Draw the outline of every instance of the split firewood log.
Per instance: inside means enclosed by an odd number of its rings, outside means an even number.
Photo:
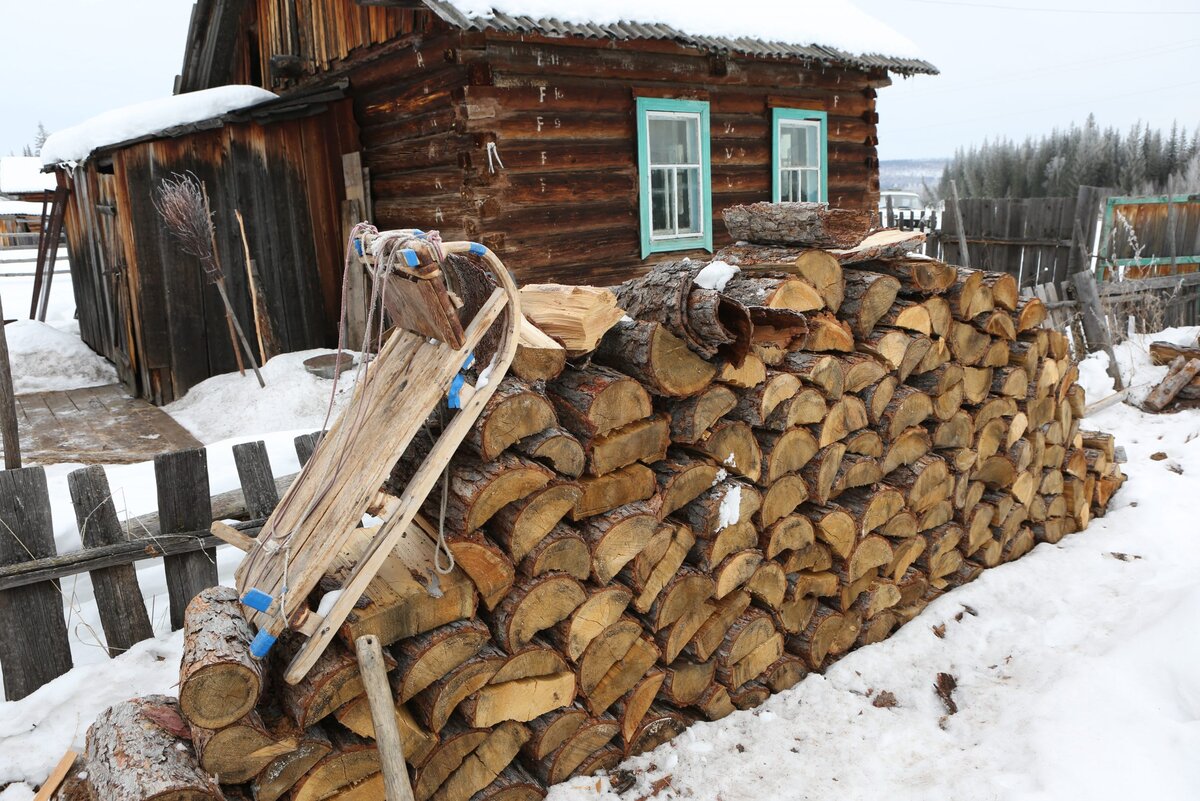
[[[817,438],[818,446],[822,448],[830,444],[844,439],[850,434],[871,424],[871,415],[863,401],[858,397],[851,395],[846,395],[830,404],[828,411],[820,426]]]
[[[903,299],[897,299],[880,317],[877,321],[878,326],[901,329],[929,336],[933,334],[933,327],[929,312],[923,303],[917,303]]]
[[[818,504],[825,504],[832,497],[835,480],[846,450],[844,443],[834,442],[818,451],[801,470],[801,475],[808,486],[811,500]]]
[[[690,526],[669,522],[660,529],[660,533],[665,532],[668,538],[667,545],[661,557],[651,564],[644,551],[632,560],[622,572],[621,577],[635,594],[632,603],[634,609],[645,614],[652,606],[662,590],[682,565],[696,541]]]
[[[564,428],[552,427],[526,437],[515,444],[513,449],[525,456],[543,463],[561,474],[570,478],[577,478],[584,472],[585,458],[580,442]]]
[[[635,640],[629,649],[609,670],[592,691],[585,696],[585,704],[593,715],[603,714],[610,706],[642,680],[661,657],[661,652],[651,640],[643,636]]]
[[[936,425],[933,430],[931,443],[933,448],[938,450],[949,449],[960,449],[969,448],[975,439],[974,421],[968,413],[960,409],[948,418]]]
[[[714,574],[726,559],[737,552],[753,548],[757,543],[757,530],[751,519],[722,528],[713,535],[697,539],[685,558],[687,562],[707,574]]]
[[[980,315],[972,320],[972,324],[980,330],[992,336],[1009,341],[1015,340],[1017,332],[1012,316],[1007,312],[1000,310],[995,310]]]
[[[402,703],[396,703],[395,708],[395,717],[406,759],[410,765],[420,764],[433,750],[438,744],[439,736],[426,729],[419,723],[409,707]],[[372,739],[376,739],[373,717],[370,709],[369,700],[366,696],[361,696],[337,709],[335,716],[340,724],[361,737]],[[265,771],[259,778],[267,776]]]
[[[671,449],[666,458],[651,465],[656,476],[658,498],[658,514],[660,518],[665,517],[686,505],[712,486],[717,479],[720,469],[709,460],[692,456],[680,450]]]
[[[858,636],[860,624],[855,616],[847,616],[823,604],[818,605],[807,628],[801,634],[788,636],[785,641],[787,651],[803,659],[810,670],[821,670],[827,663],[830,656],[836,656],[848,650],[854,643]]]
[[[715,611],[715,607],[710,602],[705,602],[685,611],[680,618],[670,625],[654,633],[654,640],[661,652],[661,661],[665,663],[673,662],[683,649],[691,640],[700,628]]]
[[[243,718],[230,725],[218,730],[207,729],[192,725],[191,737],[196,756],[202,768],[226,784],[238,784],[249,780],[259,774],[277,755],[275,751],[278,745],[257,711],[252,711]]]
[[[655,264],[643,277],[630,280],[615,288],[618,301],[630,317],[639,320],[659,322],[702,358],[708,360],[721,351],[737,366],[750,350],[750,339],[753,327],[748,313],[743,305],[721,294],[718,290],[700,286],[696,280],[707,265],[685,260]]]
[[[637,381],[613,369],[597,365],[581,368],[568,367],[557,380],[546,384],[547,394],[557,413],[562,426],[579,438],[594,439],[652,414],[652,404],[649,394]]]
[[[709,721],[714,721],[722,719],[737,710],[733,705],[728,690],[721,684],[714,682],[704,693],[693,706]]]
[[[915,512],[923,512],[941,500],[949,496],[949,469],[944,459],[932,454],[922,457],[912,464],[898,468],[888,475],[885,483],[905,493],[907,507]]]
[[[1185,357],[1185,362],[1200,357],[1200,343],[1193,347],[1178,346],[1172,343],[1163,341],[1153,341],[1149,347],[1149,351],[1152,363],[1157,366],[1169,366],[1179,357]]]
[[[656,632],[674,623],[690,608],[697,606],[712,597],[715,590],[715,584],[711,576],[685,565],[668,582],[645,615],[651,631]]]
[[[905,257],[867,262],[856,266],[864,269],[889,275],[899,280],[901,285],[901,291],[907,294],[927,295],[944,293],[955,282],[957,275],[955,268],[941,261],[916,254],[911,254]]]
[[[296,801],[319,801],[333,797],[342,791],[380,772],[381,764],[378,748],[374,742],[335,728],[330,734],[332,750],[294,784],[290,797]]]
[[[619,729],[618,722],[608,714],[587,719],[556,749],[541,760],[526,762],[527,767],[546,785],[556,784],[570,778],[585,760],[605,746],[617,736]]]
[[[495,649],[488,647],[450,671],[413,697],[410,708],[421,725],[432,732],[441,732],[460,703],[487,684],[495,674],[502,663]]]
[[[519,332],[518,347],[510,368],[512,374],[523,380],[531,382],[552,380],[560,375],[566,364],[566,350],[562,344],[541,330],[523,315]]]
[[[495,460],[484,462],[460,452],[451,465],[444,522],[447,537],[464,536],[481,528],[495,513],[508,504],[521,499],[547,484],[555,477],[547,467],[507,451]],[[439,518],[442,493],[435,491],[425,501],[424,508],[427,515],[435,521]]]
[[[717,370],[716,381],[734,388],[746,389],[751,388],[765,380],[767,366],[757,348],[745,356],[740,364],[735,364],[728,359],[720,357],[714,358],[713,363]]]
[[[579,530],[591,552],[593,577],[601,585],[607,584],[632,559],[647,546],[658,529],[659,522],[653,508],[647,502],[637,502],[620,507],[604,514],[587,519]]]
[[[398,702],[406,702],[433,683],[479,653],[491,637],[488,627],[480,620],[464,620],[454,622],[425,633],[402,640],[390,649],[398,668],[392,675],[392,686]]]
[[[824,299],[813,285],[803,279],[788,276],[772,277],[738,273],[731,278],[722,291],[724,295],[738,301],[748,308],[760,307],[772,309],[781,309],[803,312],[819,310],[825,307]]]
[[[591,555],[587,544],[580,533],[574,528],[565,524],[559,524],[533,548],[517,567],[517,574],[525,579],[530,579],[556,572],[561,572],[580,581],[587,579],[591,572]]]
[[[1043,301],[1036,297],[1020,299],[1015,310],[1017,332],[1024,332],[1039,328],[1045,321],[1048,315],[1048,311]]]
[[[752,429],[741,421],[722,420],[712,427],[702,440],[686,447],[700,452],[712,459],[730,472],[756,482],[760,479],[762,467],[762,455]]]
[[[836,475],[830,494],[830,498],[836,498],[849,489],[870,485],[879,481],[883,476],[879,461],[874,457],[847,453],[843,458]]]
[[[780,403],[797,394],[801,384],[798,377],[790,373],[768,370],[765,380],[752,388],[743,390],[739,394],[738,402],[734,409],[728,413],[729,417],[742,421],[754,427],[762,427]]]
[[[815,542],[811,545],[796,550],[788,554],[784,562],[785,571],[788,575],[801,571],[828,571],[832,565],[833,554],[829,546],[823,542]]]
[[[893,371],[901,382],[906,381],[910,375],[916,371],[932,346],[932,342],[928,336],[899,329],[880,328],[860,337],[856,343],[857,349],[879,359]]]
[[[797,275],[813,285],[824,300],[829,311],[837,313],[844,298],[844,281],[841,263],[827,251],[807,247],[772,246],[740,243],[725,248],[718,252],[714,258],[739,267],[742,271],[752,275],[761,273]]]
[[[639,501],[651,499],[657,491],[656,476],[651,468],[638,462],[599,476],[585,476],[577,482],[581,491],[581,496],[569,512],[570,519],[575,522],[606,513],[618,507]]]
[[[959,267],[955,281],[946,291],[945,296],[950,303],[953,315],[958,320],[969,320],[982,313],[992,310],[994,306],[991,290],[984,283],[985,276],[982,272]]]
[[[828,400],[837,400],[843,395],[845,384],[845,372],[839,357],[832,355],[796,351],[788,354],[780,368],[797,376],[803,382],[820,390]]]
[[[817,439],[806,428],[788,428],[782,432],[760,429],[753,432],[761,452],[762,464],[762,474],[759,480],[769,486],[787,475],[797,473],[814,457],[820,448]]]
[[[812,523],[816,539],[828,545],[834,555],[840,559],[848,558],[858,537],[858,527],[853,516],[846,510],[835,505],[820,505],[809,503],[798,511]]]
[[[591,589],[586,600],[567,617],[546,632],[547,639],[571,662],[578,663],[590,643],[611,626],[621,620],[632,598],[632,591],[616,583],[603,587]]]
[[[805,350],[816,352],[841,352],[846,353],[853,352],[855,348],[855,341],[853,332],[848,324],[829,313],[810,314],[807,319],[808,327],[808,334],[804,346]]]
[[[914,374],[930,371],[952,360],[952,354],[947,339],[950,332],[950,324],[947,324],[945,331],[932,341],[930,348],[915,370]]]
[[[753,680],[743,685],[736,690],[730,692],[730,701],[737,710],[746,711],[758,707],[770,697],[771,691],[764,683]]]
[[[693,444],[700,440],[709,429],[722,417],[730,412],[737,405],[737,395],[728,387],[715,383],[695,396],[669,404],[671,439],[674,443]]]
[[[227,587],[213,587],[199,593],[187,606],[184,617],[184,643],[179,685],[180,709],[188,721],[201,728],[220,729],[242,718],[257,705],[263,686],[263,663],[252,656],[249,648],[255,634],[243,615],[237,591]]]
[[[873,425],[878,425],[897,388],[900,384],[899,379],[894,375],[888,374],[875,383],[862,390],[859,394],[865,406],[869,423]]]
[[[563,344],[571,358],[592,352],[606,331],[624,316],[611,290],[596,287],[553,284],[530,284],[520,288],[522,312],[538,328]]]
[[[578,703],[553,710],[531,721],[527,725],[531,736],[521,748],[521,754],[532,761],[540,761],[560,747],[568,739],[575,734],[589,717],[587,711]]]
[[[982,364],[992,344],[992,338],[986,333],[969,324],[956,321],[951,326],[950,332],[947,341],[954,359],[964,366],[974,366]],[[1002,364],[1008,363],[1006,358]]]
[[[880,472],[884,475],[888,474],[900,466],[913,463],[933,449],[932,439],[927,429],[920,426],[913,426],[903,430],[888,443],[883,456],[879,461]]]
[[[528,728],[517,721],[507,721],[499,724],[491,730],[483,742],[471,753],[466,756],[455,770],[430,797],[431,801],[457,801],[470,798],[492,784],[509,767],[522,745],[530,736]]]
[[[627,757],[649,752],[680,735],[687,728],[687,720],[677,711],[661,704],[652,704],[641,719],[625,739],[624,755]]]
[[[627,655],[634,642],[642,636],[642,626],[630,616],[624,616],[606,627],[589,642],[576,661],[576,669],[579,693],[585,697],[591,695],[612,667]]]
[[[348,648],[337,642],[330,644],[302,680],[295,684],[280,684],[278,697],[283,709],[299,728],[306,729],[325,718],[345,703],[365,693],[356,657]],[[281,664],[288,664],[304,642],[300,635],[281,638],[277,647]],[[385,655],[389,670],[395,667],[395,662],[389,655]]]
[[[926,393],[907,385],[898,385],[894,391],[891,399],[884,408],[878,422],[881,436],[886,440],[891,441],[898,437],[900,433],[911,427],[921,425],[932,413],[932,401]]]
[[[547,676],[568,671],[570,669],[563,655],[553,647],[549,640],[540,635],[533,638],[529,645],[512,654],[504,653],[492,647],[487,658],[495,659],[498,667],[488,684],[500,684],[526,678]]]
[[[484,728],[492,728],[505,721],[528,722],[556,709],[568,706],[576,695],[576,676],[572,671],[565,671],[516,679],[499,683],[491,682],[466,698],[460,705],[460,712],[469,726]]]
[[[577,776],[593,776],[603,771],[608,771],[618,766],[623,758],[623,752],[621,748],[611,743],[594,752],[579,765],[574,773]]]
[[[875,384],[886,375],[887,369],[880,360],[868,354],[862,353],[854,353],[840,356],[839,361],[842,366],[844,374],[844,392],[857,393]]]
[[[636,321],[622,320],[606,333],[593,357],[596,361],[633,377],[653,394],[668,397],[688,397],[697,394],[711,383],[716,373],[715,368],[694,353],[679,339],[658,322]]]
[[[503,451],[525,437],[533,435],[556,426],[557,418],[553,408],[543,393],[536,391],[520,379],[510,376],[502,380],[480,414],[479,420],[472,428],[465,442],[477,452],[485,462],[498,458]]]
[[[749,593],[744,591],[735,591],[721,598],[712,601],[714,611],[701,626],[684,651],[688,658],[696,662],[705,662],[712,658],[723,641],[730,627],[750,606],[752,599]]]
[[[275,755],[267,765],[251,782],[250,789],[255,801],[276,801],[290,791],[294,785],[331,751],[332,747],[329,738],[324,731],[316,727],[305,730],[297,729],[282,715],[277,724],[283,728],[272,727],[272,736],[278,744],[292,746],[286,751]],[[406,754],[413,753],[408,750],[406,741]]]
[[[504,547],[513,560],[519,562],[578,504],[583,494],[582,488],[576,483],[554,481],[524,498],[502,507],[492,518],[488,525],[488,531],[497,542]]]
[[[491,730],[467,727],[460,718],[455,717],[451,719],[441,733],[441,739],[439,743],[424,760],[414,765],[412,773],[412,789],[415,799],[427,801],[448,778],[457,770],[464,760],[486,741],[491,733]]]
[[[855,247],[866,237],[871,227],[871,217],[866,212],[835,208],[819,203],[761,203],[732,206],[722,211],[722,216],[733,240],[765,245],[804,245],[812,247]]]
[[[88,780],[99,799],[174,799],[178,801],[218,801],[224,798],[215,779],[201,768],[189,740],[190,733],[176,700],[158,694],[119,703],[103,711],[88,729],[85,750]]]
[[[606,435],[590,440],[586,439],[582,441],[586,457],[586,472],[592,476],[602,476],[615,470],[639,462],[651,463],[664,458],[670,442],[670,426],[668,418],[662,415],[656,415],[629,424]]]
[[[900,288],[900,282],[893,277],[878,273],[855,270],[845,270],[845,299],[838,315],[849,324],[856,337],[866,336],[889,310],[895,300]]]
[[[820,423],[827,415],[827,408],[824,398],[819,391],[813,388],[802,388],[797,394],[780,402],[761,427],[775,431],[782,431],[802,425]]]
[[[774,559],[781,556],[786,552],[806,548],[815,541],[815,534],[811,521],[799,514],[790,514],[760,531],[758,547],[767,559]]]
[[[808,499],[808,488],[801,476],[792,474],[782,477],[771,485],[762,495],[762,503],[754,518],[755,525],[761,530],[767,530],[778,521],[790,515],[804,502]]]
[[[703,662],[694,662],[685,657],[680,657],[665,668],[665,680],[661,689],[660,696],[676,707],[692,706],[714,681],[716,664],[714,658]]]
[[[548,573],[537,577],[522,579],[492,613],[491,626],[496,643],[507,652],[513,653],[525,647],[537,633],[554,625],[565,618],[586,600],[587,595],[579,581],[564,573]]]
[[[985,272],[982,283],[989,288],[995,305],[1001,309],[1009,311],[1016,311],[1019,303],[1019,287],[1015,276],[1002,272]]]
[[[785,653],[762,673],[762,679],[774,693],[781,692],[796,685],[806,676],[808,672],[802,660],[790,654]]]
[[[502,548],[477,531],[466,535],[458,535],[449,539],[448,546],[457,566],[465,572],[475,586],[486,608],[493,609],[512,587],[515,580],[515,567],[511,558]]]
[[[713,485],[675,513],[676,518],[687,524],[698,539],[710,539],[722,530],[744,521],[750,521],[753,514],[758,511],[762,503],[762,496],[756,488],[742,481],[727,478]]]
[[[760,605],[771,610],[776,610],[780,608],[785,598],[788,587],[786,574],[781,564],[764,559],[744,587]]]

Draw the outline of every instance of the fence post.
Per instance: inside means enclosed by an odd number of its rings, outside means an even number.
[[[109,656],[113,657],[127,650],[136,643],[154,636],[153,631],[133,565],[128,564],[94,570],[90,574]],[[104,470],[98,465],[74,471],[68,475],[68,483],[84,548],[121,544],[127,539],[118,517]]]
[[[208,531],[213,520],[205,449],[199,448],[161,455],[154,460],[160,523],[162,537],[185,532]],[[196,594],[218,583],[215,547],[195,552],[164,557],[172,630],[182,628],[185,608]]]
[[[967,241],[956,182],[953,178],[950,182],[960,251],[959,260],[962,267],[971,268],[970,258]]]
[[[73,666],[64,612],[62,592],[57,581],[46,582],[0,591],[0,663],[6,700],[13,701],[26,697],[46,683],[70,670]],[[46,478],[42,467],[0,471],[0,565],[10,565],[56,555],[50,504]]]
[[[320,441],[323,432],[315,432],[310,434],[300,435],[294,438],[294,446],[300,465],[302,469],[308,462]]]
[[[1124,390],[1124,385],[1112,346],[1111,336],[1101,304],[1094,274],[1089,267],[1081,219],[1088,204],[1081,202],[1077,205],[1074,223],[1070,277],[1079,306],[1085,339],[1090,347],[1103,349],[1109,358],[1108,373],[1113,379],[1116,391]]]
[[[3,321],[3,308],[0,304],[0,434],[4,450],[5,470],[21,469],[20,445],[16,406],[6,334]]]
[[[268,518],[280,501],[265,443],[260,441],[235,445],[232,449],[243,493],[247,515],[251,519]]]

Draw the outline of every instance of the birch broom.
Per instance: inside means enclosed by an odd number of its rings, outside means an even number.
[[[254,354],[244,334],[228,297],[225,279],[216,248],[215,229],[206,189],[191,173],[164,178],[160,183],[154,204],[170,233],[176,238],[184,252],[198,259],[206,280],[216,286],[224,304],[230,337],[240,374],[245,375],[241,349],[245,352],[261,388],[266,386],[258,368]]]

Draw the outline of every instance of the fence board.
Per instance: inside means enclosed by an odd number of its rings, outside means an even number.
[[[153,630],[132,563],[93,570],[90,574],[109,656],[116,656],[142,640],[153,637]],[[120,524],[104,469],[98,465],[71,472],[68,477],[68,484],[84,549],[108,545],[116,545],[126,542],[126,535]]]
[[[266,447],[263,441],[235,445],[232,449],[245,501],[246,512],[251,518],[268,517],[278,504],[279,496]]]
[[[205,449],[199,448],[159,456],[154,461],[161,529],[163,534],[206,530],[213,521]],[[195,552],[164,557],[172,629],[182,628],[185,607],[197,593],[218,583],[215,547]]]
[[[72,663],[61,592],[57,583],[47,581],[0,592],[0,662],[6,699],[10,701],[24,698],[46,683],[70,670]],[[9,565],[56,554],[48,489],[45,474],[41,466],[0,472],[0,558],[0,565]]]

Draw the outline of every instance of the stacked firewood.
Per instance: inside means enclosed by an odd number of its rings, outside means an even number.
[[[1177,346],[1167,342],[1153,342],[1149,348],[1153,364],[1168,367],[1168,373],[1161,382],[1152,389],[1142,406],[1149,411],[1158,412],[1170,409],[1200,408],[1200,340],[1194,346],[1188,347]]]
[[[367,799],[384,797],[372,720],[353,653],[354,637],[373,632],[389,645],[396,713],[417,801],[540,799],[548,785],[608,768],[675,737],[689,725],[753,707],[858,647],[883,640],[942,593],[1087,525],[1123,482],[1110,436],[1079,430],[1085,401],[1063,334],[1039,327],[1046,313],[1037,299],[1021,299],[1011,276],[962,270],[910,252],[920,239],[890,231],[866,238],[867,216],[797,204],[731,209],[728,223],[739,242],[711,262],[666,262],[616,289],[525,287],[522,305],[531,322],[517,361],[449,470],[449,481],[430,496],[414,539],[428,549],[443,535],[456,567],[443,575],[404,559],[384,571],[314,669],[294,687],[279,677],[296,644],[285,639],[266,663],[249,657],[250,632],[231,589],[210,589],[190,607],[178,702],[157,696],[112,708],[88,734],[88,775],[100,798],[121,798],[129,782],[154,780],[203,798]],[[375,505],[381,514],[423,455],[418,441],[401,457]],[[146,767],[130,779],[130,741],[141,737]]]

